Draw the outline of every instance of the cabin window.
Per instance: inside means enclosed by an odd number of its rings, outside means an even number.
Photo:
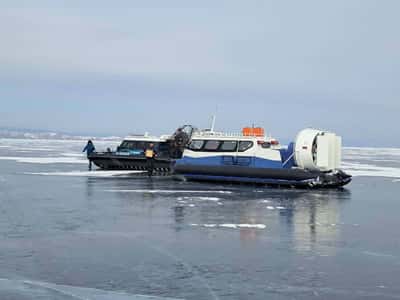
[[[121,150],[125,150],[134,149],[134,142],[126,141],[125,141],[121,144],[120,148]]]
[[[192,140],[192,142],[190,144],[188,148],[191,150],[199,150],[203,147],[204,143],[204,141],[202,140]]]
[[[261,144],[262,148],[267,149],[271,147],[271,143],[267,142],[265,142]]]
[[[239,144],[239,152],[243,152],[249,149],[253,146],[253,142],[251,141],[240,141]]]
[[[159,151],[163,152],[161,151],[167,152],[169,151],[169,147],[168,143],[164,142],[160,143],[159,143],[158,147]]]
[[[211,151],[216,151],[219,147],[221,143],[220,141],[214,140],[210,140],[206,141],[206,142],[204,146],[204,150]]]
[[[142,150],[146,148],[148,148],[151,143],[153,144],[155,149],[156,149],[159,147],[160,143],[158,142],[154,142],[136,141],[123,141],[119,147],[119,148],[121,151],[132,150]]]
[[[128,142],[124,141],[123,141],[119,147],[122,149],[124,148],[128,148]]]
[[[221,152],[231,152],[236,151],[237,145],[237,141],[223,141],[221,146],[220,149]]]
[[[142,150],[147,147],[146,146],[145,142],[141,141],[136,141],[138,142],[135,142],[132,148],[133,149],[138,149]]]

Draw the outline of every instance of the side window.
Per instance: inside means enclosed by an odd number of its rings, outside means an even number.
[[[263,147],[261,148],[267,149],[271,147],[271,144],[268,142],[264,142],[261,146]]]
[[[239,144],[239,152],[243,152],[249,149],[253,146],[253,142],[251,141],[240,141]]]
[[[145,142],[141,141],[139,141],[135,143],[134,147],[137,149],[144,149],[146,146]]]
[[[165,142],[161,142],[163,143],[160,143],[158,148],[160,152],[167,152],[169,149],[169,147],[167,143]]]
[[[216,140],[210,140],[206,141],[206,142],[204,146],[204,150],[212,151],[216,151],[218,148],[221,142]]]
[[[192,142],[190,143],[188,147],[191,150],[195,150],[193,151],[199,150],[203,147],[204,143],[204,141],[202,140],[192,140]]]
[[[237,141],[223,141],[221,146],[220,149],[221,152],[231,152],[236,151],[237,145]]]

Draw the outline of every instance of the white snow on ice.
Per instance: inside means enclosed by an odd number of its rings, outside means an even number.
[[[81,157],[86,159],[86,158],[84,153],[71,153],[67,152],[69,153],[61,153],[62,156],[71,157]]]
[[[343,162],[342,164],[343,170],[354,176],[366,176],[381,177],[385,177],[400,178],[400,168],[391,167],[377,166],[376,165],[350,162]]]
[[[235,229],[248,228],[261,229],[265,229],[266,227],[266,225],[262,224],[231,224],[227,223],[223,224],[198,224],[192,223],[194,224],[190,224],[190,226],[202,227],[209,228],[217,228],[215,227],[222,228],[226,228]]]
[[[213,201],[217,202],[221,200],[221,198],[215,197],[196,196],[195,197],[184,196],[186,197],[178,197],[178,201],[182,200],[185,201],[185,200],[194,201],[200,200],[201,201]]]
[[[17,295],[24,299],[50,299],[60,299],[58,298],[66,299],[66,296],[68,299],[91,300],[151,300],[149,299],[158,300],[179,300],[175,298],[142,295],[136,294],[129,294],[125,292],[109,291],[91,288],[57,284],[48,282],[25,280],[15,280],[2,278],[0,281],[0,292],[3,291]]]

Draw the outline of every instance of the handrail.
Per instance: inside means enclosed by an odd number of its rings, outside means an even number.
[[[292,157],[293,159],[294,154],[295,156],[295,151],[293,151],[293,152],[289,157],[282,165],[283,168],[288,162]]]

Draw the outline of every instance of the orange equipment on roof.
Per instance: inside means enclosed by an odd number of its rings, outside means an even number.
[[[264,130],[263,128],[259,127],[246,127],[242,129],[242,132],[243,136],[252,136],[263,137],[265,135]]]

